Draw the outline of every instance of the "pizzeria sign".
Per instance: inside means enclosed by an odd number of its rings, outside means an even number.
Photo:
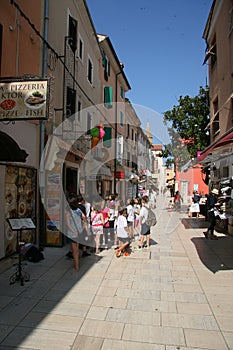
[[[42,79],[40,80],[16,81],[12,82],[6,81],[0,81],[0,120],[24,120],[31,119],[29,120],[48,119],[48,110],[49,90],[48,79]]]

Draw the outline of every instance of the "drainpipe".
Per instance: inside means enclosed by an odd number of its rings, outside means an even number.
[[[117,167],[117,136],[118,124],[117,120],[118,114],[117,101],[118,91],[117,87],[118,79],[118,74],[119,76],[122,72],[122,70],[117,73],[116,72],[115,90],[115,150],[114,167],[114,194],[116,194],[116,189],[117,181],[116,177]]]
[[[43,189],[45,189],[45,184],[44,159],[42,159],[43,154],[44,150],[45,125],[45,120],[40,120],[40,150],[39,154],[40,164],[40,182],[43,178],[43,184],[39,183],[43,186]],[[43,36],[47,43],[48,41],[48,35],[49,13],[49,0],[44,0],[44,21]],[[39,210],[40,213],[39,218],[39,223],[40,233],[44,234],[45,230],[45,212],[43,204],[41,200],[41,196],[40,195]],[[42,64],[42,77],[45,78],[47,73],[47,54],[48,50],[47,46],[45,42],[43,42]],[[44,236],[42,236],[44,241],[45,241]],[[44,192],[43,195],[44,197]]]

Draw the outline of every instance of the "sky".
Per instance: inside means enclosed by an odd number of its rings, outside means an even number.
[[[178,97],[187,95],[191,97],[198,95],[200,86],[206,86],[208,73],[207,65],[203,65],[206,46],[202,37],[210,9],[212,4],[212,0],[86,0],[95,28],[97,33],[108,35],[112,43],[120,62],[124,62],[124,71],[131,87],[126,96],[137,109],[137,105],[144,107],[144,111],[140,116],[143,126],[149,121],[152,134],[163,143],[167,141],[167,135],[162,137],[160,129],[163,128],[163,113],[172,109],[174,105],[178,105]]]

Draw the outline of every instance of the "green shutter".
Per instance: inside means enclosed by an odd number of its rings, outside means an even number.
[[[110,127],[104,127],[105,134],[103,138],[103,146],[107,148],[110,148],[111,146],[112,130],[112,128]]]
[[[113,100],[113,91],[111,86],[107,87],[105,87],[104,90],[104,106],[107,108],[112,108]]]
[[[105,69],[106,66],[106,63],[107,61],[105,52],[103,52],[102,55],[102,65]]]

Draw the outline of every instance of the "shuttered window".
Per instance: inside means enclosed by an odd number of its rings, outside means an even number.
[[[110,148],[111,146],[112,132],[112,128],[110,127],[104,127],[105,134],[103,140],[103,146],[107,148]]]
[[[104,104],[105,108],[112,108],[113,102],[113,91],[111,86],[109,86],[104,88]]]

